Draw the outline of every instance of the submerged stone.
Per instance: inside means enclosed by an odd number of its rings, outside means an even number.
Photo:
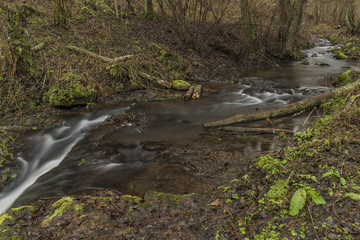
[[[183,91],[185,91],[189,89],[191,85],[189,85],[191,84],[183,80],[176,80],[172,82],[172,88],[176,90]]]

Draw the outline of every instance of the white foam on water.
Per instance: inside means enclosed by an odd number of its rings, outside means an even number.
[[[54,129],[52,132],[36,137],[36,141],[40,151],[29,161],[27,161],[21,157],[17,157],[22,166],[21,173],[19,174],[20,182],[12,188],[4,191],[0,195],[0,215],[4,213],[29,187],[35,183],[37,179],[59,165],[71,150],[79,141],[83,139],[87,132],[107,119],[110,115],[108,113],[91,120],[89,119],[83,119],[77,122],[73,127],[69,126],[66,126]],[[127,107],[120,110],[128,109]],[[91,116],[87,115],[86,117],[88,118]],[[60,135],[64,135],[61,139]]]

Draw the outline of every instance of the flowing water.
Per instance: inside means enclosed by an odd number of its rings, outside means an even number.
[[[0,215],[16,201],[20,204],[45,195],[79,192],[84,189],[110,188],[125,192],[139,193],[152,189],[173,192],[192,192],[195,188],[189,180],[192,176],[191,171],[186,171],[177,161],[172,161],[171,153],[164,157],[164,148],[174,145],[186,148],[186,145],[208,131],[200,126],[203,122],[221,119],[239,113],[248,113],[277,107],[328,91],[328,77],[340,74],[348,68],[359,69],[358,64],[335,60],[329,51],[333,47],[326,43],[322,46],[316,47],[305,52],[308,57],[309,65],[303,65],[298,62],[287,63],[274,70],[257,71],[245,74],[236,84],[220,83],[205,84],[201,99],[194,101],[175,100],[170,102],[145,102],[113,107],[75,116],[68,120],[66,126],[39,132],[28,138],[26,146],[18,152],[17,160],[22,164],[21,172],[12,183],[0,193]],[[147,122],[144,126],[129,125],[123,126],[100,124],[113,114],[121,114],[127,111],[145,113]],[[241,152],[241,156],[250,155],[254,152],[271,151],[276,149],[275,143],[255,140],[239,142],[233,147],[234,151]],[[307,114],[292,116],[273,121],[277,127],[287,128],[295,131],[302,130]],[[241,124],[248,126],[264,126],[265,121]],[[325,67],[318,65],[324,63],[330,65]]]

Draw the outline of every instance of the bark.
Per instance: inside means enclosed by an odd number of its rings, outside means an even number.
[[[227,132],[231,132],[250,133],[258,133],[271,134],[275,134],[281,132],[287,133],[290,134],[294,134],[294,131],[286,129],[267,128],[258,128],[240,127],[234,127],[226,126],[228,127],[223,127],[219,129]]]
[[[184,96],[184,100],[188,101],[191,97],[194,91],[195,85],[192,85],[189,89],[185,94]]]
[[[171,89],[169,88],[171,88],[171,84],[168,82],[164,80],[159,79],[148,74],[143,72],[138,72],[139,76],[146,79],[155,84],[163,88]]]
[[[360,78],[356,82],[348,84],[340,88],[337,88],[325,93],[296,102],[279,108],[267,110],[262,112],[258,112],[247,114],[239,114],[232,117],[221,120],[203,123],[203,127],[215,127],[227,125],[249,121],[263,120],[269,118],[279,117],[296,113],[318,105],[327,100],[356,86],[360,85]]]
[[[154,13],[153,2],[152,0],[145,0],[145,17],[150,19],[154,17]]]
[[[194,90],[192,97],[192,99],[198,99],[200,98],[202,86],[200,85],[195,85]]]
[[[86,50],[81,48],[75,47],[77,46],[68,45],[67,48],[76,52],[84,54],[97,59],[102,60],[102,61],[112,63],[110,62],[122,61],[126,60],[134,56],[132,55],[127,55],[116,58],[110,58],[102,56],[92,52]]]
[[[289,56],[291,57],[295,43],[295,42],[298,37],[300,30],[307,3],[307,0],[299,0],[294,3],[294,8],[296,9],[291,10],[291,6],[289,2],[285,0],[281,0],[282,5],[281,7],[283,16],[282,19],[282,24],[287,27],[282,30],[283,42],[282,51],[285,56]],[[291,13],[291,15],[288,14]]]

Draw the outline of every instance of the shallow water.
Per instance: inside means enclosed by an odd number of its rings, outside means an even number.
[[[12,184],[5,188],[0,195],[0,214],[10,207],[18,198],[18,204],[30,201],[44,195],[72,193],[88,189],[111,188],[124,192],[139,194],[149,190],[185,193],[199,190],[192,184],[193,172],[185,168],[179,159],[171,156],[171,151],[163,150],[173,146],[182,149],[208,131],[200,125],[204,122],[221,119],[240,113],[248,113],[277,107],[322,93],[329,90],[327,77],[338,75],[348,68],[359,69],[358,64],[335,60],[329,51],[333,46],[321,46],[307,50],[309,65],[303,65],[299,62],[287,63],[276,69],[244,73],[244,77],[234,84],[224,83],[205,83],[202,97],[198,100],[185,102],[181,99],[168,102],[142,102],[125,106],[116,106],[72,117],[66,126],[39,132],[28,138],[26,146],[20,150],[17,158],[22,164],[21,173]],[[255,153],[274,150],[278,147],[269,136],[270,141],[261,141],[257,139],[236,141],[227,143],[228,151],[245,157]],[[98,126],[111,114],[132,111],[145,113],[148,122],[143,126]],[[276,127],[297,131],[307,127],[303,124],[309,114],[305,113],[295,116],[290,116],[272,121]],[[270,126],[265,120],[252,123],[243,123],[244,126],[257,127]],[[322,67],[316,64],[325,63],[331,66]]]

